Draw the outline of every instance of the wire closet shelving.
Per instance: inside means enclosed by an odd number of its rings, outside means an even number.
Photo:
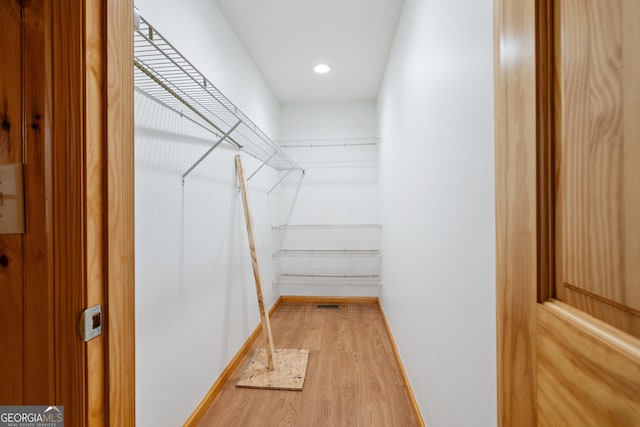
[[[293,295],[306,296],[310,295],[333,296],[379,296],[379,291],[382,285],[380,274],[382,259],[380,248],[382,227],[378,225],[328,225],[285,225],[272,228],[276,249],[273,254],[274,266],[274,288],[278,288],[282,295]]]
[[[136,91],[150,98],[211,133],[214,137],[215,142],[211,148],[183,174],[183,179],[207,156],[220,144],[226,141],[278,171],[303,171],[301,167],[294,161],[268,136],[225,96],[168,41],[141,16],[139,22],[134,33],[134,84]]]

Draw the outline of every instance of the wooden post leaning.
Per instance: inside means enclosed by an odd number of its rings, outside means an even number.
[[[236,155],[235,159],[237,176],[240,186],[243,203],[245,220],[246,225],[251,257],[256,289],[258,305],[260,314],[263,334],[265,338],[265,346],[268,364],[268,370],[274,370],[274,363],[273,358],[275,353],[274,348],[272,334],[270,325],[269,316],[264,306],[259,268],[254,239],[253,225],[249,208],[245,178],[240,155]]]

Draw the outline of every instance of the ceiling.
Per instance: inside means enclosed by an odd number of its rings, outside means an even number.
[[[284,103],[297,102],[320,102],[376,99],[403,4],[405,0],[216,0],[220,8],[280,101]],[[327,75],[314,74],[313,68],[316,63],[327,63],[333,68]]]

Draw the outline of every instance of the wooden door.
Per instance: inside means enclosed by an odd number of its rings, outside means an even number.
[[[24,168],[26,230],[24,234],[0,235],[0,405],[64,405],[66,425],[134,425],[133,218],[133,142],[132,1],[112,0],[0,0],[0,121],[0,163],[22,163]],[[96,303],[103,306],[103,335],[86,343],[78,335],[78,322],[81,312]]]
[[[639,188],[640,135],[638,131],[640,58],[640,10],[635,0],[567,0],[557,1],[495,0],[496,192],[497,237],[498,383],[499,423],[503,426],[640,426],[640,340],[632,334],[638,294]]]

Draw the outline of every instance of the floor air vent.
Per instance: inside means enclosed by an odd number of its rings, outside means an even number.
[[[339,309],[341,305],[337,304],[318,304],[316,307],[320,309]]]

